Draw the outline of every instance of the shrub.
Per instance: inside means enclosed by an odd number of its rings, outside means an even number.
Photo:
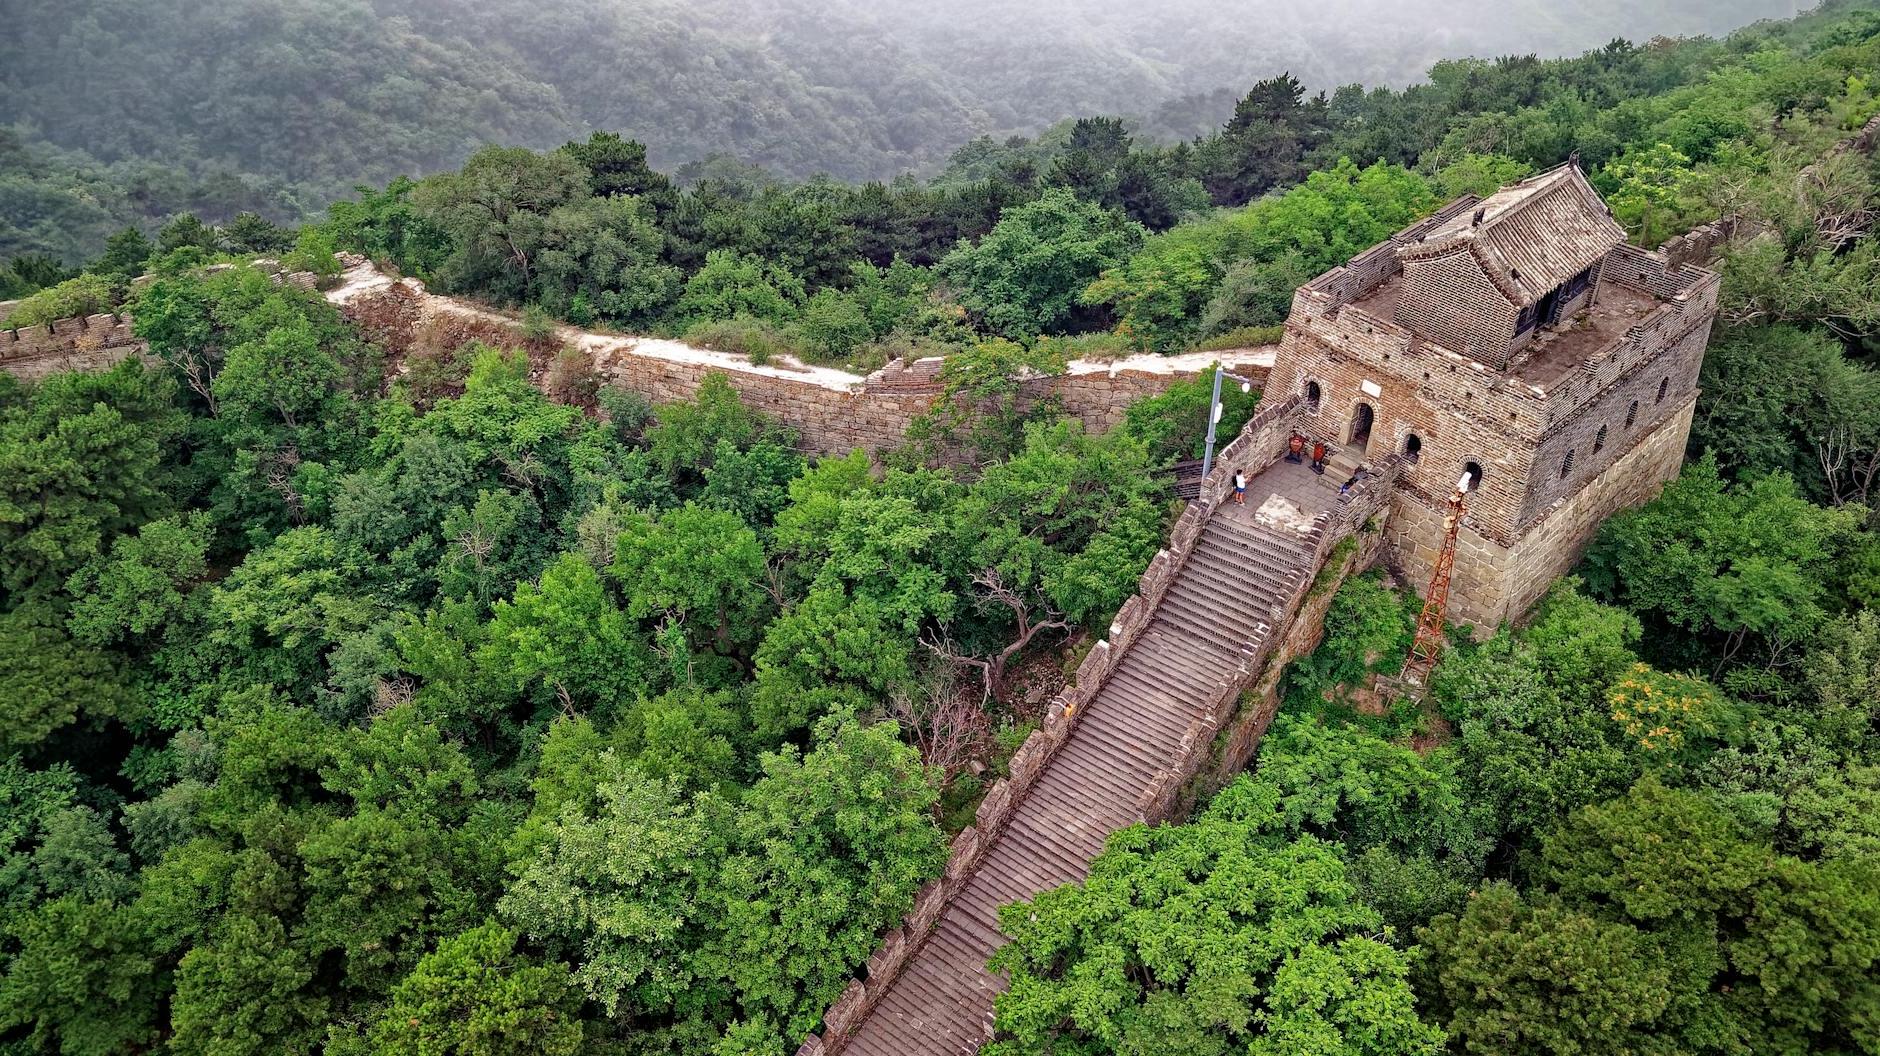
[[[336,245],[332,235],[320,228],[308,226],[301,229],[293,249],[284,259],[283,264],[290,272],[303,271],[313,273],[323,286],[340,274],[341,270],[336,254]]]
[[[524,309],[520,322],[520,330],[523,337],[530,345],[545,345],[554,339],[556,330],[555,321],[547,311],[539,305],[531,304]]]
[[[565,348],[556,354],[543,379],[543,389],[552,400],[572,406],[593,407],[601,384],[601,377],[595,368],[592,355],[582,350]]]
[[[1195,344],[1190,351],[1222,351],[1256,347],[1278,343],[1284,334],[1284,324],[1244,326],[1202,339]]]
[[[1106,331],[1059,337],[1040,338],[1038,345],[1065,360],[1082,359],[1112,359],[1130,355],[1134,351],[1128,339],[1122,335]]]
[[[755,365],[762,365],[778,355],[793,355],[800,352],[791,336],[782,329],[767,320],[741,314],[730,319],[705,321],[695,324],[684,332],[684,340],[689,344],[725,353],[746,355]]]

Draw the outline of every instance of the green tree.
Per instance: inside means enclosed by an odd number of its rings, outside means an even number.
[[[373,1029],[375,1056],[572,1056],[580,1049],[583,1032],[575,993],[562,964],[539,964],[516,949],[516,934],[495,924],[485,924],[443,942],[393,989],[391,1005]]]
[[[539,584],[522,583],[512,600],[496,602],[487,640],[478,655],[482,662],[523,684],[537,684],[551,691],[565,708],[616,704],[644,688],[641,680],[649,669],[648,647],[636,634],[628,618],[610,598],[598,571],[575,555],[564,555],[542,573]]]
[[[1591,1056],[1649,1051],[1657,1019],[1674,999],[1669,967],[1648,936],[1624,923],[1608,922],[1577,912],[1550,898],[1528,905],[1511,886],[1498,882],[1473,895],[1461,916],[1444,916],[1418,934],[1423,947],[1420,970],[1429,977],[1419,990],[1432,996],[1431,1011],[1440,1015],[1464,1050],[1474,1054],[1546,1053]]]
[[[10,919],[5,935],[15,951],[0,978],[0,1030],[27,1028],[25,1044],[38,1051],[71,1056],[111,1056],[144,1048],[159,1037],[158,1015],[166,980],[142,942],[139,925],[131,911],[110,902],[92,902],[68,895]]]
[[[1809,863],[1779,855],[1704,798],[1647,779],[1616,801],[1585,807],[1545,841],[1537,893],[1518,900],[1506,887],[1478,897],[1461,918],[1440,918],[1423,934],[1437,1004],[1452,1013],[1458,1040],[1477,1052],[1630,1052],[1670,1045],[1677,1051],[1724,1052],[1747,1046],[1770,1052],[1858,1051],[1874,1044],[1877,1000],[1872,968],[1880,959],[1880,910],[1874,860],[1858,858]]]
[[[996,1039],[985,1051],[1000,1056],[1067,1051],[1098,1053],[1177,1051],[1199,1054],[1245,1052],[1437,1053],[1444,1035],[1418,1018],[1404,955],[1378,938],[1382,919],[1360,900],[1333,846],[1310,836],[1287,840],[1263,834],[1260,825],[1212,809],[1188,825],[1123,829],[1093,863],[1086,880],[1002,909],[999,924],[1013,940],[994,955],[991,968],[1010,974],[1011,989],[995,999]]]
[[[447,288],[482,291],[508,303],[527,302],[535,297],[542,254],[549,250],[550,214],[559,207],[580,203],[589,196],[586,171],[576,159],[560,152],[541,154],[522,148],[487,147],[471,155],[460,170],[426,178],[412,193],[411,202],[418,216],[448,235],[454,250],[438,269],[438,278]]]
[[[996,226],[976,244],[961,244],[940,263],[938,273],[953,289],[961,304],[981,319],[987,328],[1009,338],[1026,339],[1042,333],[1060,332],[1074,321],[1080,292],[1103,271],[1118,264],[1137,249],[1146,233],[1140,225],[1060,190],[1048,192],[1038,200],[1006,211]]]
[[[57,374],[34,388],[26,399],[0,404],[0,586],[18,597],[45,596],[109,544],[112,536],[168,512],[172,504],[166,449],[182,426],[170,404],[173,388],[161,377],[129,361],[103,374]]]
[[[517,863],[517,876],[500,903],[503,918],[551,953],[575,963],[574,980],[610,1014],[624,1016],[701,1015],[719,998],[708,987],[709,971],[692,956],[711,920],[698,895],[722,854],[722,832],[713,800],[687,802],[675,784],[651,779],[624,760],[609,756],[599,760],[599,783],[586,810],[570,802],[545,827],[540,849],[533,858]]]
[[[722,444],[741,449],[755,441],[764,431],[764,422],[745,406],[725,375],[717,372],[706,374],[693,401],[662,404],[655,411],[656,420],[647,437],[651,459],[669,475],[677,477],[689,473],[704,473],[712,464],[712,457]]]
[[[1623,611],[1590,601],[1568,580],[1545,600],[1526,633],[1503,632],[1476,650],[1447,657],[1433,680],[1433,692],[1456,729],[1455,747],[1473,796],[1497,816],[1496,830],[1527,834],[1546,828],[1565,812],[1623,791],[1647,764],[1645,754],[1610,715],[1608,690],[1634,670],[1637,660],[1632,648],[1642,634],[1637,620]]]
[[[707,256],[703,266],[687,280],[674,308],[675,315],[687,324],[708,320],[731,319],[741,315],[776,323],[786,323],[796,318],[804,296],[803,281],[779,265],[729,250],[713,250]]]
[[[83,716],[94,725],[110,719],[134,716],[137,699],[125,684],[118,666],[109,655],[72,640],[65,632],[55,611],[34,603],[0,615],[0,692],[9,703],[0,722],[0,744],[9,750],[31,749]]]
[[[658,516],[629,515],[619,535],[611,575],[621,585],[629,618],[656,616],[682,626],[695,649],[710,649],[726,656],[745,651],[759,633],[768,599],[759,585],[765,576],[765,553],[756,533],[734,514],[689,504]]]
[[[155,249],[154,245],[139,228],[132,226],[123,229],[108,240],[103,255],[92,265],[92,270],[118,281],[126,283],[142,273]]]
[[[91,645],[109,645],[127,637],[156,636],[184,617],[190,591],[207,572],[207,552],[211,542],[207,520],[200,513],[154,520],[140,527],[135,535],[119,535],[107,554],[95,558],[69,578],[66,589],[73,599],[68,625],[74,637]]]
[[[917,889],[940,871],[946,856],[945,841],[931,817],[937,794],[916,750],[901,741],[896,726],[842,722],[804,756],[789,747],[763,760],[764,775],[745,793],[735,820],[735,848],[723,862],[706,897],[722,920],[721,931],[702,953],[710,962],[723,966],[744,1016],[761,1015],[776,1023],[783,1039],[795,1039],[808,1032],[876,945],[878,935],[912,908]]]
[[[313,960],[291,943],[280,920],[274,916],[231,913],[214,924],[211,943],[195,946],[180,959],[171,1006],[171,1050],[181,1056],[261,1056],[268,1053],[314,1051],[324,1031],[331,1002],[309,988],[317,968]]]
[[[5,328],[14,329],[48,324],[56,320],[92,315],[111,311],[115,303],[110,281],[106,276],[87,273],[35,292],[21,300],[1,322]]]
[[[1790,647],[1812,633],[1825,617],[1835,585],[1837,557],[1847,546],[1855,526],[1853,511],[1821,509],[1801,498],[1790,478],[1774,476],[1736,485],[1725,484],[1713,457],[1687,464],[1682,475],[1644,508],[1619,514],[1606,523],[1588,553],[1585,576],[1594,594],[1629,608],[1659,626],[1675,627],[1701,643],[1719,665]]]
[[[1737,479],[1782,473],[1794,479],[1808,497],[1817,502],[1858,499],[1848,477],[1824,474],[1822,455],[1835,446],[1852,455],[1880,448],[1880,374],[1847,359],[1842,344],[1826,333],[1791,325],[1721,327],[1705,351],[1700,384],[1704,394],[1692,424],[1691,451],[1714,453],[1720,470]]]
[[[1686,208],[1693,181],[1691,159],[1669,144],[1658,143],[1643,151],[1631,153],[1606,165],[1603,175],[1612,188],[1607,197],[1615,216],[1640,244],[1655,246],[1678,229],[1681,210]]]

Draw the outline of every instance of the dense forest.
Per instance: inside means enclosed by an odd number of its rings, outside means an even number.
[[[1611,1],[1579,6],[1569,19],[1545,3],[1430,0],[1384,8],[1352,1],[1306,6],[1259,0],[1141,4],[1110,0],[1016,6],[984,0],[889,4],[834,0],[555,0],[549,4],[503,0],[348,0],[302,5],[278,0],[14,0],[0,34],[0,258],[27,251],[55,253],[69,264],[100,251],[109,231],[132,221],[152,229],[170,215],[190,210],[220,224],[249,209],[278,222],[302,220],[358,185],[453,168],[490,142],[545,148],[599,127],[648,144],[654,163],[667,169],[728,155],[796,179],[823,172],[854,180],[932,173],[958,144],[978,136],[1032,135],[1071,115],[1128,113],[1154,141],[1184,140],[1218,126],[1246,83],[1288,68],[1315,89],[1346,83],[1406,84],[1436,60],[1463,54],[1570,53],[1614,38],[1722,32],[1760,17],[1793,13],[1780,0],[1668,0],[1645,13]]]
[[[1868,152],[1830,150],[1879,113],[1880,10],[1850,2],[1721,38],[1608,45],[1571,59],[1440,63],[1419,86],[1315,93],[1290,76],[1258,81],[1210,133],[1161,145],[1115,117],[1080,117],[1036,138],[968,140],[931,181],[789,182],[723,159],[677,181],[621,135],[569,133],[565,147],[483,147],[452,171],[382,183],[296,229],[253,209],[179,213],[151,231],[99,213],[95,249],[19,245],[3,273],[14,325],[127,306],[152,360],[23,383],[0,374],[0,1004],[0,1055],[787,1054],[908,907],[1081,650],[1101,635],[1180,510],[1158,471],[1195,450],[1209,398],[1201,380],[1179,383],[1098,436],[1012,384],[1077,354],[1221,348],[1270,336],[1294,285],[1453,198],[1577,156],[1636,242],[1648,245],[1730,211],[1761,232],[1725,252],[1723,297],[1683,476],[1650,504],[1609,521],[1582,565],[1522,626],[1452,643],[1425,703],[1381,703],[1366,681],[1401,662],[1421,587],[1363,576],[1336,595],[1326,643],[1287,674],[1285,705],[1250,769],[1184,824],[1119,832],[1087,880],[1008,910],[995,1053],[1880,1053],[1880,348],[1880,167]],[[917,350],[947,353],[946,395],[897,453],[813,458],[717,379],[690,402],[652,406],[554,350],[554,319],[858,367]],[[520,315],[530,348],[422,348],[392,363],[319,294],[276,282],[257,255],[330,276],[341,248]],[[138,185],[17,136],[0,146],[44,163],[7,176],[14,190],[86,179],[129,195]],[[1259,395],[1233,395],[1225,429],[1244,423]],[[520,115],[467,85],[461,104]]]

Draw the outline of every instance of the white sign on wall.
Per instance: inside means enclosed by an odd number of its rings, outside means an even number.
[[[1369,380],[1365,380],[1361,382],[1361,391],[1366,395],[1374,397],[1381,397],[1381,386],[1374,382]]]

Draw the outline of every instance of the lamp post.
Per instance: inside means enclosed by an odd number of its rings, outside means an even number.
[[[1218,424],[1224,414],[1224,406],[1221,401],[1221,389],[1224,376],[1239,382],[1242,393],[1251,392],[1253,383],[1250,379],[1232,373],[1217,365],[1215,369],[1208,417],[1202,476],[1205,482],[1212,468]]]

